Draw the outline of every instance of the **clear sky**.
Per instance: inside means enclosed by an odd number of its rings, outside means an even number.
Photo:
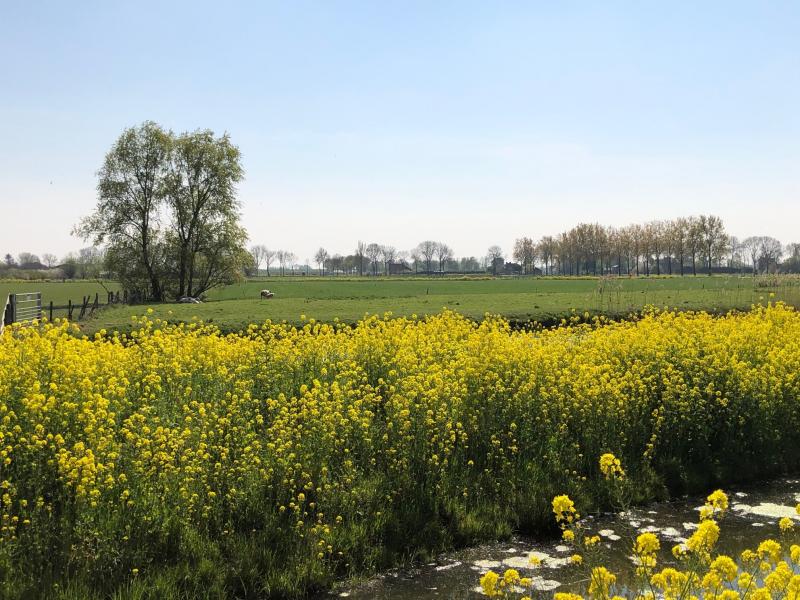
[[[239,188],[245,225],[253,242],[294,251],[302,261],[322,245],[332,252],[351,253],[358,239],[408,248],[427,238],[448,242],[458,255],[483,255],[491,243],[509,250],[515,237],[554,234],[581,221],[616,225],[706,212],[720,215],[734,235],[770,234],[786,242],[800,241],[800,2],[783,2],[432,2],[428,1],[300,2],[0,2],[0,252],[64,253],[84,245],[70,235],[71,226],[94,207],[97,168],[121,129],[150,119],[177,131],[205,128],[229,132],[242,152],[246,178]]]

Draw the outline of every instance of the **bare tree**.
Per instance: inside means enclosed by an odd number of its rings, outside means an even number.
[[[680,275],[684,276],[685,258],[687,249],[689,234],[689,221],[684,218],[679,218],[671,223],[669,234],[672,240],[672,244],[675,255],[679,261]]]
[[[272,250],[268,248],[265,248],[263,258],[268,278],[270,275],[270,267],[271,265],[277,257],[278,251]]]
[[[325,272],[325,264],[328,259],[328,251],[321,247],[317,251],[314,260],[318,265],[320,274],[324,276]]]
[[[342,271],[344,263],[344,258],[341,254],[336,254],[329,258],[329,265],[333,275],[337,275],[337,271]]]
[[[286,263],[291,269],[292,275],[294,274],[294,270],[298,256],[294,253],[289,251],[284,252],[284,256]]]
[[[409,252],[402,250],[397,252],[395,259],[398,263],[403,265],[408,266]]]
[[[698,221],[699,227],[707,269],[710,275],[712,271],[712,263],[713,259],[718,257],[724,252],[726,237],[724,226],[721,219],[713,215],[701,215]]]
[[[104,254],[102,250],[94,246],[84,248],[80,249],[78,256],[79,277],[83,279],[98,278],[102,270],[103,264]]]
[[[656,269],[656,275],[660,275],[660,265],[662,252],[663,232],[663,228],[661,222],[655,221],[648,224],[645,229],[649,249],[648,254],[648,268],[649,266],[649,258],[651,254],[654,258]],[[649,267],[648,269],[648,276],[649,274]]]
[[[37,266],[41,264],[40,260],[38,256],[32,253],[28,252],[20,252],[17,258],[17,261],[20,267],[24,269],[27,268],[32,268]]]
[[[557,251],[557,244],[555,239],[551,236],[543,236],[537,246],[539,256],[545,267],[545,274],[552,274],[552,263]]]
[[[422,242],[418,245],[416,250],[425,263],[425,271],[429,273],[432,272],[432,262],[437,250],[437,243],[431,240],[427,240]]]
[[[497,266],[499,261],[503,259],[504,256],[501,247],[494,245],[490,246],[487,252],[487,259],[494,275],[497,275]]]
[[[364,261],[367,245],[367,244],[359,240],[356,249],[355,256],[358,262],[359,274],[362,277],[364,273]]]
[[[417,273],[419,264],[422,258],[418,248],[413,248],[409,253],[410,258],[413,264],[415,273]]]
[[[783,250],[782,244],[776,239],[769,236],[760,236],[759,256],[758,259],[763,273],[769,273],[772,266],[777,267],[778,262],[782,256]]]
[[[697,276],[696,263],[697,255],[702,251],[703,243],[703,228],[698,218],[694,217],[690,217],[688,221],[688,234],[687,236],[688,250],[691,257],[692,269],[693,276]]]
[[[750,263],[752,267],[752,273],[754,277],[757,274],[758,266],[758,259],[760,247],[760,237],[756,236],[752,236],[743,240],[741,243],[742,248],[746,251],[750,259]]]
[[[255,269],[255,274],[258,275],[258,271],[260,270],[261,264],[265,261],[266,255],[269,252],[265,245],[255,245],[251,247],[250,252],[253,258],[253,265]]]
[[[382,254],[382,249],[380,245],[376,243],[371,243],[366,247],[365,252],[366,256],[372,265],[373,275],[377,275],[378,270],[378,266],[379,260]]]
[[[282,250],[276,250],[276,257],[279,263],[281,276],[285,276],[285,268],[287,264],[290,253],[286,251]]]
[[[527,237],[516,239],[512,254],[515,261],[522,265],[523,269],[523,273],[528,274],[534,262],[536,253],[535,245],[531,238]]]
[[[786,271],[792,273],[796,273],[800,272],[800,243],[789,243],[786,247],[787,260],[784,261],[783,266]]]
[[[462,272],[479,271],[481,267],[480,263],[476,257],[470,256],[472,257],[462,257],[459,262],[460,269]]]
[[[728,262],[729,268],[733,269],[735,265],[741,249],[741,244],[739,240],[736,236],[727,236],[727,249],[729,257]]]
[[[56,255],[50,253],[46,253],[42,255],[42,261],[44,265],[51,269],[58,265],[58,259]]]
[[[452,259],[453,255],[453,251],[450,247],[443,243],[439,242],[440,243],[436,243],[436,255],[439,265],[439,272],[445,272],[447,262]]]
[[[388,276],[389,272],[389,265],[395,261],[397,256],[397,251],[395,247],[391,246],[381,246],[381,253],[384,265],[385,272]]]

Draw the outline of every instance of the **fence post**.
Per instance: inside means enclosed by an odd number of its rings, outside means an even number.
[[[73,307],[71,299],[69,300],[68,301],[68,320],[70,321],[72,320],[73,312]]]
[[[48,319],[51,323],[53,320],[53,302],[52,299],[49,303],[49,319]]]
[[[4,302],[2,314],[0,320],[0,329],[2,329],[2,326],[10,325],[14,322],[13,303],[13,295],[9,294]]]

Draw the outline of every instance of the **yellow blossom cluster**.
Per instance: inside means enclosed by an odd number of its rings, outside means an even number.
[[[525,577],[521,577],[519,573],[516,569],[507,569],[502,576],[490,570],[481,577],[480,582],[481,591],[485,596],[496,598],[507,598],[511,596],[518,598],[520,590],[530,590],[532,583],[532,579]],[[530,596],[522,596],[519,600],[530,600]]]
[[[104,332],[88,338],[69,323],[7,327],[0,339],[0,578],[31,591],[42,578],[59,582],[75,575],[108,586],[107,596],[133,576],[144,582],[168,559],[185,560],[185,572],[194,573],[196,564],[215,564],[203,577],[222,578],[222,586],[272,590],[277,595],[293,595],[409,553],[408,543],[434,545],[454,534],[462,539],[520,525],[519,507],[544,522],[548,510],[542,486],[590,495],[600,455],[602,472],[626,486],[644,474],[651,481],[665,471],[735,474],[755,463],[753,457],[771,457],[761,470],[786,468],[799,441],[800,314],[779,303],[717,318],[703,313],[650,312],[632,321],[574,323],[554,329],[513,330],[506,320],[489,317],[479,324],[449,311],[423,319],[366,317],[355,326],[308,321],[301,327],[269,322],[227,335],[202,322],[171,324],[159,319],[137,318],[130,333]],[[567,525],[579,518],[574,506],[563,500],[551,507]],[[692,545],[706,547],[715,533],[705,524]],[[595,551],[593,535],[580,548]],[[405,534],[425,530],[421,534],[409,543]]]
[[[624,477],[625,473],[621,465],[621,461],[611,453],[606,453],[601,456],[599,462],[600,470],[603,476],[607,479],[618,477]]]

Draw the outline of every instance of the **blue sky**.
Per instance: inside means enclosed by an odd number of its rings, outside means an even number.
[[[242,152],[246,179],[239,188],[245,224],[253,242],[291,250],[304,260],[322,244],[331,252],[349,253],[359,239],[409,248],[428,237],[448,242],[459,255],[482,255],[492,243],[509,250],[515,237],[553,234],[582,220],[614,225],[707,212],[721,215],[734,235],[771,234],[785,242],[800,241],[800,2],[291,2],[277,3],[163,2],[0,2],[0,251],[65,252],[82,246],[68,231],[95,203],[95,174],[106,151],[123,128],[150,119],[177,131],[205,128],[229,132]]]

